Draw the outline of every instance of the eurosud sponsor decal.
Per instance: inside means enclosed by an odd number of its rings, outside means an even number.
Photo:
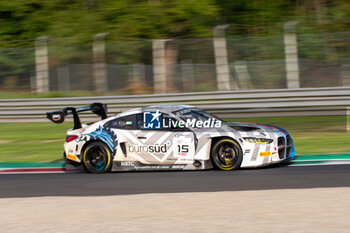
[[[204,121],[193,119],[187,119],[186,121],[180,120],[174,120],[170,118],[163,118],[163,128],[174,128],[178,127],[182,128],[186,127],[186,128],[190,127],[195,128],[220,128],[222,123],[222,122],[216,119],[212,118],[210,118]]]
[[[154,154],[161,153],[166,153],[168,149],[166,144],[161,144],[149,145],[145,145],[129,144],[128,147],[128,151],[131,153],[141,153],[139,152],[148,153],[156,153]]]

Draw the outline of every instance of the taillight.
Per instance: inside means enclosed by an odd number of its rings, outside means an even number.
[[[69,142],[79,137],[75,135],[68,135],[66,138],[66,142]]]

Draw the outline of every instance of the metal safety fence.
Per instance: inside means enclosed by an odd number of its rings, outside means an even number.
[[[142,95],[112,96],[94,96],[90,97],[58,98],[12,99],[0,100],[0,122],[47,122],[45,112],[57,110],[70,106],[74,107],[88,105],[94,102],[101,102],[108,105],[108,116],[133,108],[158,104],[168,104],[172,103],[179,104],[192,105],[224,118],[267,116],[311,116],[334,115],[347,115],[347,107],[350,106],[350,87],[334,87],[332,88],[310,88],[288,89],[253,90],[237,91],[203,92]],[[97,119],[94,115],[87,113],[81,113],[82,120],[93,120]]]
[[[95,92],[127,95],[136,94],[199,92],[230,90],[279,89],[301,87],[300,88],[350,86],[350,32],[339,32],[336,33],[298,34],[293,37],[295,41],[287,42],[286,35],[280,35],[271,37],[217,38],[170,39],[164,40],[134,40],[110,41],[106,38],[100,42],[91,40],[85,43],[55,38],[49,38],[39,43],[32,43],[32,47],[24,48],[0,48],[0,91],[45,92]],[[97,89],[97,80],[103,81],[103,89]],[[293,48],[291,52],[287,52],[288,48]],[[221,88],[218,82],[223,82]],[[41,83],[45,77],[45,83]]]

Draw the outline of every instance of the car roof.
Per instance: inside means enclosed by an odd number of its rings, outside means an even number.
[[[155,105],[137,108],[131,109],[118,114],[117,115],[118,117],[127,116],[129,115],[141,113],[145,111],[155,111],[159,110],[160,112],[167,113],[172,113],[176,111],[192,108],[196,108],[194,106],[186,105],[168,104],[163,104],[159,105]]]

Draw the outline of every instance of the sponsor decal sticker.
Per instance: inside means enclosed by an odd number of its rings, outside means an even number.
[[[181,128],[190,128],[188,127],[197,128],[219,128],[223,125],[221,121],[214,118],[209,118],[205,120],[202,120],[190,117],[185,120],[179,120],[166,116],[168,115],[163,115],[158,110],[156,111],[150,111],[144,112],[143,119],[143,125],[144,129],[155,129],[166,128],[170,129]]]
[[[145,153],[162,154],[167,153],[168,149],[168,148],[167,144],[163,144],[147,145],[146,145],[128,144],[128,151],[131,153]]]
[[[158,110],[155,112],[150,111],[148,112],[144,112],[144,128],[147,129],[160,129],[161,127],[161,114]]]
[[[266,156],[271,156],[271,152],[269,151],[265,152],[261,152],[260,151],[259,156],[263,157]]]
[[[163,128],[185,128],[183,127],[190,128],[188,127],[197,128],[219,128],[222,126],[220,121],[213,118],[210,118],[204,121],[200,120],[192,119],[187,119],[186,121],[182,120],[174,120],[171,118],[163,118]]]
[[[122,163],[121,161],[121,166],[134,166],[134,162],[128,161],[123,161]]]
[[[176,133],[175,132],[174,137],[187,137],[191,136],[191,133]]]
[[[174,138],[173,144],[174,152],[174,157],[179,158],[187,157],[193,153],[191,143],[191,138]]]

